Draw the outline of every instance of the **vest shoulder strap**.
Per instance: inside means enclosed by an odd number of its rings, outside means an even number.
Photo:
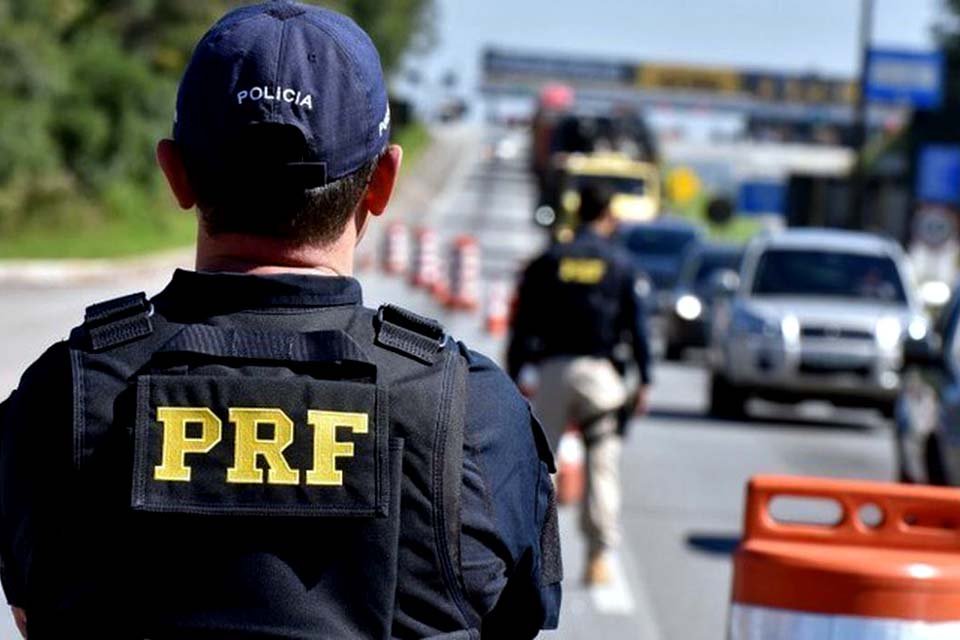
[[[426,364],[432,364],[437,361],[447,342],[447,337],[443,328],[437,321],[421,316],[400,307],[392,305],[384,305],[378,310],[375,326],[376,333],[375,340],[377,344],[388,349],[402,353]]]
[[[86,309],[84,322],[81,328],[81,338],[85,340],[87,346],[95,352],[99,352],[144,338],[152,334],[154,329],[152,319],[154,313],[153,308],[145,293],[140,292],[92,305]]]

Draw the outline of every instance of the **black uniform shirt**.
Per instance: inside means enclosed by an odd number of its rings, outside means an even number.
[[[527,405],[507,376],[489,359],[458,344],[468,363],[460,537],[462,574],[469,603],[479,613],[487,612],[483,631],[502,629],[509,637],[532,637],[541,628],[555,628],[559,614],[560,584],[541,585],[541,535],[552,487],[544,457],[545,440]],[[66,499],[72,461],[71,423],[74,404],[71,395],[71,364],[66,342],[52,346],[24,375],[17,390],[0,407],[0,554],[4,590],[11,605],[27,606],[24,587],[37,535],[57,535],[39,528],[47,527],[59,501]],[[278,315],[291,316],[333,312],[348,315],[362,302],[360,283],[350,278],[283,275],[269,277],[177,271],[170,285],[153,301],[159,311],[182,322],[196,322],[216,317],[218,322],[255,325]],[[109,624],[110,604],[103,602],[105,622]]]
[[[522,366],[551,356],[584,355],[612,358],[616,346],[625,340],[631,343],[643,384],[650,382],[649,353],[645,308],[639,287],[639,275],[626,251],[583,226],[570,243],[557,243],[528,266],[521,280],[508,357],[508,372],[516,379]]]

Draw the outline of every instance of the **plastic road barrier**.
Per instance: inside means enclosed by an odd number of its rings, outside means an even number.
[[[745,536],[735,557],[728,640],[955,640],[960,638],[960,492],[954,489],[826,479],[761,476],[750,480],[745,517]],[[777,515],[776,502],[799,500],[831,503],[838,515],[833,523],[790,522]]]

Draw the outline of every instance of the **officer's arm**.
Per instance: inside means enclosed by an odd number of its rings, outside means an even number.
[[[556,627],[559,614],[561,567],[555,504],[550,476],[553,466],[552,455],[541,428],[531,415],[529,406],[499,368],[484,356],[467,353],[470,364],[465,437],[461,543],[463,575],[468,597],[481,617],[484,637],[528,638],[536,636],[540,629]]]
[[[642,385],[646,386],[651,383],[651,353],[648,334],[646,302],[641,290],[641,277],[639,273],[631,270],[631,276],[625,279],[622,295],[623,322],[627,331],[630,333],[634,356],[637,364]]]
[[[50,349],[25,372],[16,391],[4,402],[0,411],[0,580],[9,605],[22,608],[25,603],[25,559],[32,550],[37,513],[56,482],[56,467],[66,452],[60,444],[68,441],[71,430],[71,396],[69,357],[64,342]]]
[[[538,293],[536,284],[539,261],[534,261],[523,273],[519,283],[511,327],[511,331],[507,353],[507,372],[514,381],[518,381],[520,372],[523,366],[534,362],[535,356],[531,349],[531,345],[535,340],[539,328],[536,315]]]

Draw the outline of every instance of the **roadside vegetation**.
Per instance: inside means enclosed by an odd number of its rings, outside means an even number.
[[[139,0],[135,2],[107,0],[0,0],[0,257],[103,257],[133,254],[186,245],[193,239],[192,215],[178,210],[167,193],[154,163],[153,148],[158,139],[170,133],[177,82],[196,41],[214,20],[232,6],[250,3],[237,0]],[[432,0],[331,0],[323,4],[352,15],[375,39],[389,75],[409,46],[431,33]],[[395,132],[395,136],[407,149],[410,162],[427,143],[427,131],[417,124]]]

